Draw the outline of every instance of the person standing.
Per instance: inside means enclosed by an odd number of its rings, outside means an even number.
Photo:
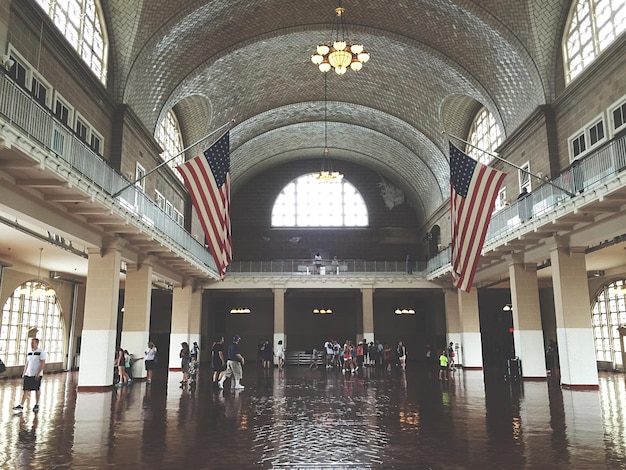
[[[199,353],[199,348],[198,343],[194,341],[191,350],[191,359],[196,358],[194,359],[198,359]]]
[[[275,354],[277,358],[278,362],[278,367],[280,371],[284,368],[285,360],[285,351],[282,340],[279,340],[277,346],[276,352]]]
[[[152,379],[153,371],[156,363],[157,355],[157,348],[151,340],[148,344],[148,348],[144,354],[144,363],[147,374],[147,383],[150,384]]]
[[[322,259],[321,254],[318,252],[317,252],[314,257],[315,272],[316,274],[320,274],[321,273]]]
[[[405,370],[406,366],[406,346],[404,346],[402,341],[399,341],[397,347],[396,352],[401,370]]]
[[[447,354],[447,350],[444,349],[441,354],[439,358],[439,362],[440,366],[439,371],[439,380],[443,380],[447,381],[448,379],[448,364],[449,360]]]
[[[36,402],[33,408],[33,412],[38,412],[39,410],[40,388],[46,361],[46,352],[39,348],[39,339],[35,338],[31,338],[31,347],[32,351],[28,352],[26,361],[23,372],[23,391],[20,404],[16,405],[13,409],[17,411],[22,411],[26,398],[26,392],[35,390]]]
[[[179,383],[186,384],[188,380],[189,365],[191,356],[190,348],[187,342],[183,342],[181,345],[181,350],[179,356],[181,359],[181,368],[183,375],[183,380]]]
[[[125,358],[125,354],[124,349],[120,347],[117,351],[117,355],[116,359],[115,364],[118,370],[118,374],[119,378],[118,382],[115,386],[120,387],[124,385],[128,385],[130,378],[126,372],[125,364],[126,364]]]
[[[227,356],[227,367],[223,377],[219,380],[218,385],[220,389],[223,389],[225,378],[234,377],[235,381],[234,389],[244,389],[245,387],[240,384],[242,377],[242,367],[246,361],[239,351],[239,343],[241,338],[239,336],[235,335],[232,342],[229,346]]]

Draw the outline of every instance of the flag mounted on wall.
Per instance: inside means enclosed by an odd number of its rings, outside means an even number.
[[[502,172],[478,162],[461,151],[450,142],[450,163],[451,175],[450,182],[451,192],[450,196],[452,240],[451,249],[452,283],[459,289],[470,292],[494,206],[495,201],[506,174]]]
[[[182,176],[191,197],[193,205],[197,212],[209,247],[214,259],[221,278],[224,279],[226,268],[232,259],[232,245],[230,215],[230,165],[229,134],[228,132],[203,152],[203,156],[196,156],[176,168]]]

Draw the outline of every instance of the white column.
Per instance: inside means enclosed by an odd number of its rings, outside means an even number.
[[[137,358],[142,358],[135,361],[132,368],[133,378],[146,378],[146,373],[143,358],[149,339],[152,281],[152,259],[147,259],[136,265],[128,264],[125,285],[123,324],[121,339],[121,347],[127,350]]]
[[[444,291],[445,316],[446,320],[447,338],[447,344],[452,341],[454,344],[454,349],[456,354],[455,361],[456,366],[462,366],[465,364],[463,354],[464,346],[462,342],[462,326],[459,308],[459,299],[456,288],[445,288]],[[435,357],[439,357],[440,351],[433,350],[431,354]]]
[[[274,300],[274,324],[273,343],[274,351],[276,351],[278,346],[278,341],[282,341],[285,349],[287,348],[285,328],[285,302],[284,298],[286,290],[283,286],[278,286],[273,288]],[[274,356],[274,363],[278,365],[278,359]]]
[[[463,367],[473,369],[483,369],[482,347],[479,316],[477,289],[473,289],[469,294],[461,290],[457,290],[458,294],[458,300],[461,325],[461,340],[463,360]]]
[[[190,314],[192,307],[192,294],[193,288],[191,283],[186,283],[180,286],[174,286],[173,290],[172,309],[172,315],[170,341],[170,348],[168,366],[169,370],[181,370],[181,361],[179,354],[182,342],[186,342],[190,344],[189,325]]]
[[[365,338],[368,342],[373,342],[375,338],[374,333],[374,318],[373,297],[374,291],[373,287],[361,287],[362,301],[362,330],[360,335],[357,335],[357,343],[361,341]]]
[[[588,388],[597,388],[599,384],[592,327],[588,284],[586,271],[585,252],[584,247],[568,247],[560,240],[554,239],[550,246],[557,332],[557,338],[562,385],[567,387]]]
[[[113,385],[113,372],[115,354],[121,260],[121,241],[117,239],[108,244],[107,248],[88,249],[88,271],[86,285],[84,317],[83,326],[77,391],[103,391]]]
[[[523,264],[520,259],[511,258],[509,268],[511,286],[514,332],[513,332],[516,355],[521,359],[523,378],[543,378],[547,377],[545,362],[544,342],[542,329],[536,264]]]

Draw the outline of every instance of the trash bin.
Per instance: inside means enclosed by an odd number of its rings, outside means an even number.
[[[320,273],[320,275],[325,275],[326,273],[326,268],[325,266],[321,266],[319,269]]]
[[[521,360],[517,357],[507,360],[507,372],[509,377],[518,379],[522,377],[522,371]]]

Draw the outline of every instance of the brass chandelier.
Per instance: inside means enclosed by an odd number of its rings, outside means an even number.
[[[327,72],[333,69],[337,74],[342,75],[346,73],[348,67],[354,71],[359,71],[370,58],[370,54],[364,50],[363,44],[358,43],[350,44],[347,29],[344,20],[345,9],[341,5],[341,0],[339,0],[338,5],[335,9],[336,15],[333,27],[333,32],[330,43],[326,44],[321,44],[317,46],[316,53],[312,55],[311,60],[322,72]]]
[[[321,169],[319,172],[313,173],[313,178],[324,183],[329,183],[342,180],[344,175],[338,171],[334,171],[332,167],[332,163],[329,156],[329,151],[327,135],[327,77],[325,74],[324,79],[324,144]]]

